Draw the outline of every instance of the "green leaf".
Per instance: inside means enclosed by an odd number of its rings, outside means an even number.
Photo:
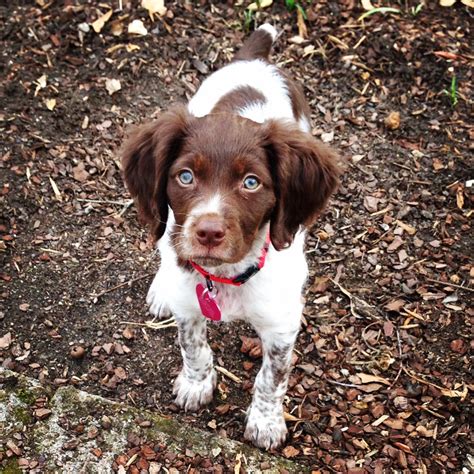
[[[361,21],[370,16],[376,13],[395,13],[399,14],[402,12],[398,9],[387,7],[379,7],[371,10],[361,15],[358,19],[358,21]]]

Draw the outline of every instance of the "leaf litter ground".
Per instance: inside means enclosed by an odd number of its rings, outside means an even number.
[[[307,250],[311,269],[302,328],[294,356],[295,365],[285,403],[289,437],[278,454],[300,461],[316,472],[381,472],[386,469],[428,472],[472,470],[470,416],[472,409],[472,255],[472,188],[467,187],[472,171],[473,130],[468,118],[472,94],[472,53],[467,42],[473,26],[466,6],[442,9],[432,2],[414,17],[411,1],[403,3],[402,15],[374,15],[358,23],[362,11],[354,0],[313,2],[306,12],[307,39],[295,13],[288,13],[278,1],[253,17],[257,22],[272,21],[282,32],[272,57],[303,84],[313,112],[313,134],[339,149],[346,165],[342,187],[308,237]],[[3,309],[0,315],[0,363],[54,386],[72,384],[89,392],[168,414],[219,435],[241,440],[252,384],[260,364],[261,350],[254,333],[247,326],[210,326],[209,334],[221,375],[213,404],[197,414],[186,415],[175,408],[170,388],[181,364],[175,328],[146,326],[145,294],[159,263],[122,185],[117,150],[129,125],[154,118],[171,103],[188,100],[206,74],[227,63],[243,39],[244,7],[166,2],[166,15],[153,18],[136,2],[123,2],[123,10],[108,14],[107,3],[66,1],[60,6],[40,0],[34,5],[14,1],[0,8],[3,69],[0,158],[2,182],[1,244]],[[136,449],[150,440],[132,440],[129,452],[118,455],[114,468],[127,465],[131,473],[146,468],[146,456]],[[19,434],[0,455],[4,464],[12,456],[22,456],[35,467]],[[200,472],[224,472],[235,468],[197,459],[190,468]],[[453,108],[449,91],[455,75],[458,104]],[[172,459],[163,458],[163,467],[182,470],[186,461],[174,467]]]

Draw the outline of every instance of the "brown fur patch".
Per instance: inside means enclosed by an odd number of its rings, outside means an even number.
[[[257,103],[265,103],[265,96],[254,88],[249,86],[241,86],[224,95],[217,103],[212,110],[211,113],[232,113],[240,109],[242,109],[250,105]]]
[[[239,60],[268,59],[271,49],[273,41],[272,37],[267,31],[260,29],[253,32],[250,37],[246,40],[241,48],[234,57],[234,60]]]

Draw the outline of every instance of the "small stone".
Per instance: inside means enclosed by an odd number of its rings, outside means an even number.
[[[385,118],[384,122],[386,127],[391,130],[395,130],[399,128],[400,126],[400,113],[396,111],[393,111],[389,113],[389,115]]]
[[[104,429],[110,429],[112,425],[111,419],[106,415],[103,415],[101,419],[101,424]]]
[[[409,406],[409,403],[407,398],[402,396],[398,396],[393,399],[393,403],[396,408],[403,411],[407,410]]]
[[[73,346],[71,349],[70,354],[71,358],[78,360],[83,358],[85,354],[85,349],[81,346]]]
[[[34,411],[34,415],[37,419],[42,420],[43,420],[50,416],[51,412],[52,414],[51,410],[44,408],[40,408]]]

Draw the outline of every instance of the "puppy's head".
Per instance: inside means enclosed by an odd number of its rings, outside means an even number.
[[[279,251],[290,244],[300,225],[309,225],[323,209],[338,180],[336,157],[329,149],[289,123],[273,120],[260,124],[232,114],[214,114],[201,118],[190,116],[184,107],[177,107],[161,115],[156,122],[137,128],[126,141],[122,153],[124,178],[132,195],[136,198],[140,214],[151,225],[154,238],[159,239],[165,231],[169,205],[174,212],[176,223],[171,235],[178,256],[208,266],[238,262],[247,254],[262,227],[270,221],[271,242]]]

